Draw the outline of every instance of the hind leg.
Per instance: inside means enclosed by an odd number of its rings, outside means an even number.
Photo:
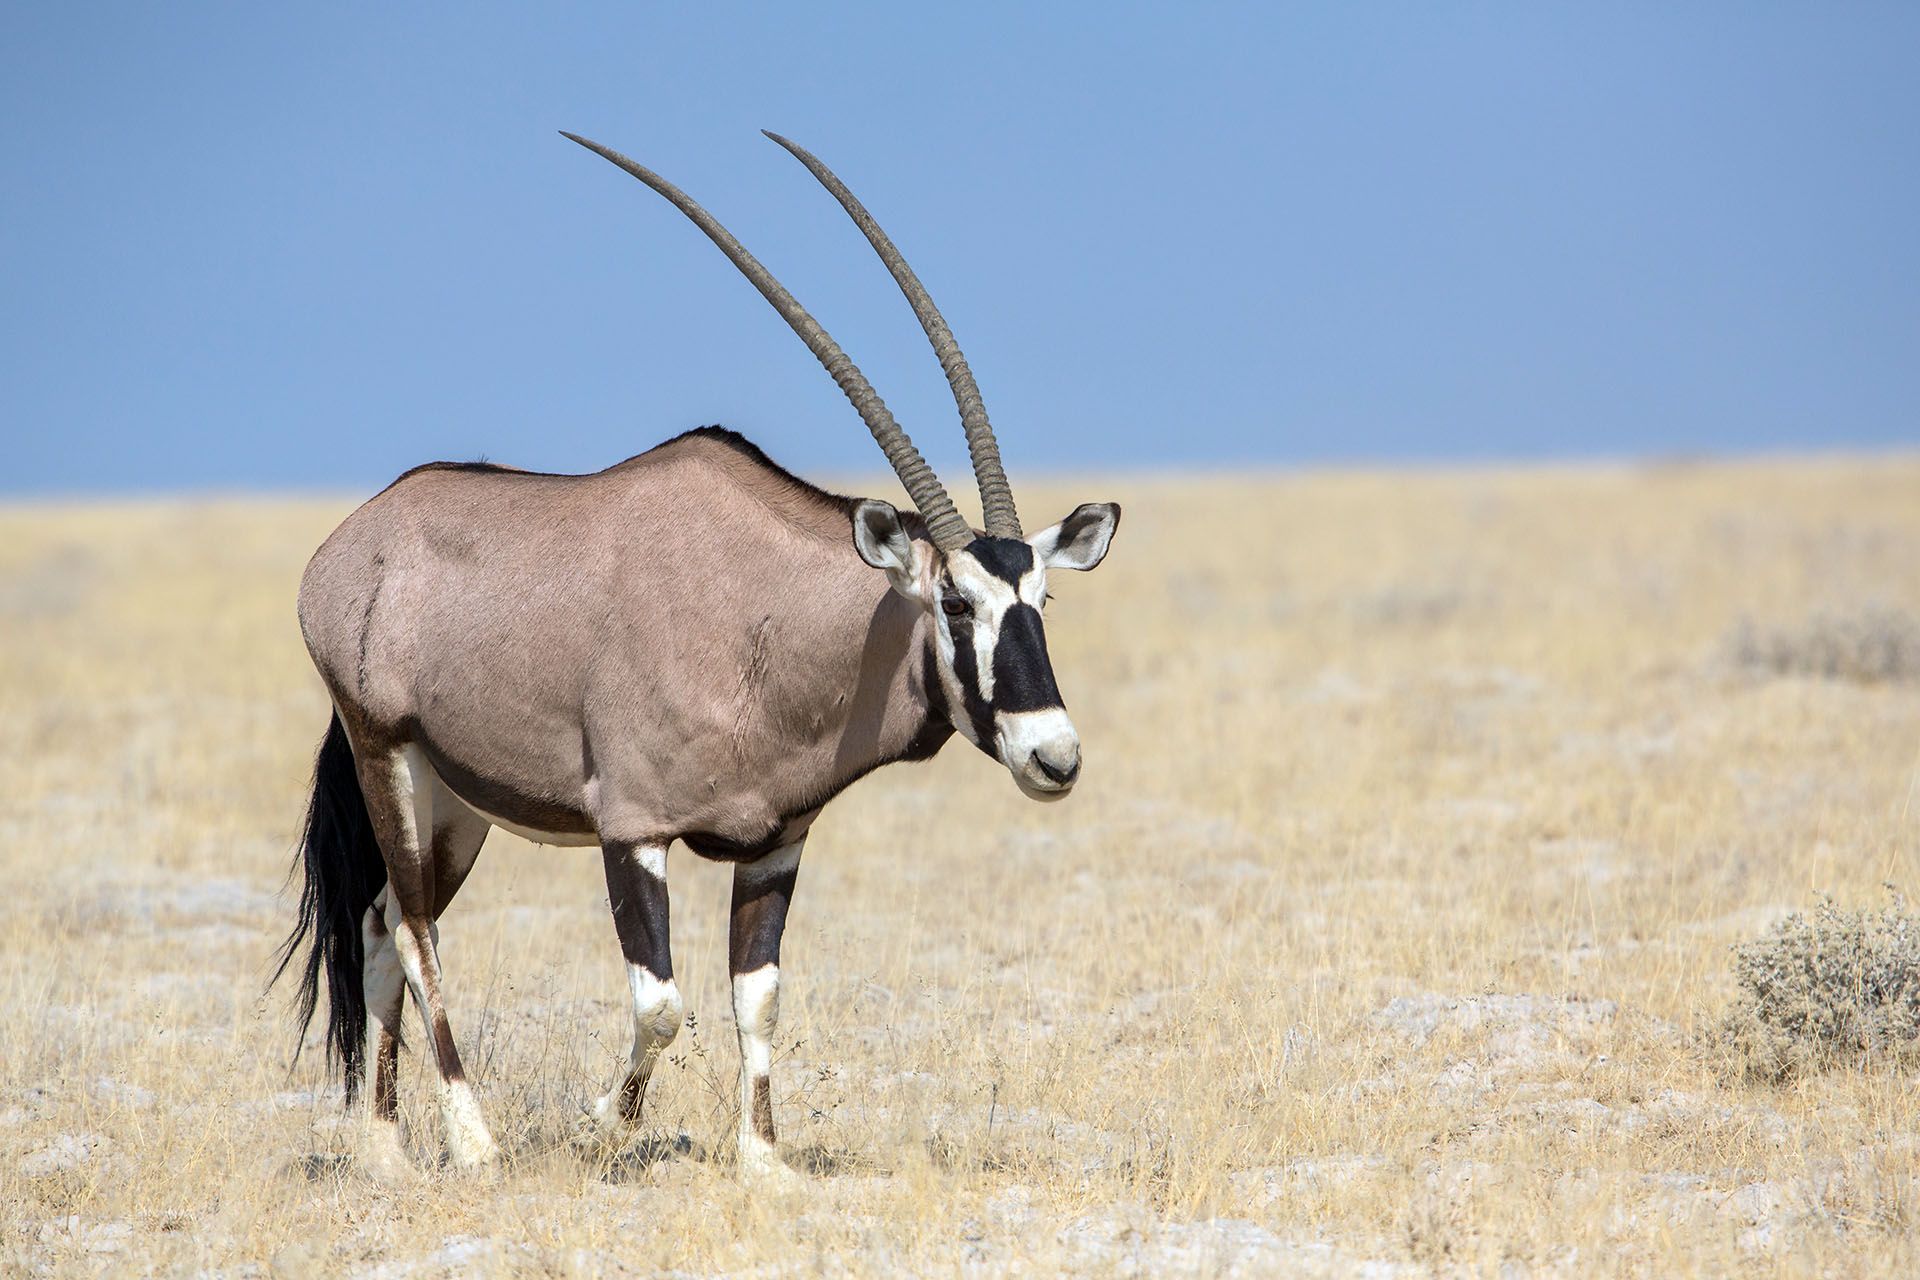
[[[420,1008],[436,1070],[445,1141],[451,1161],[462,1168],[488,1164],[498,1157],[498,1149],[485,1124],[456,1049],[444,1006],[433,919],[470,867],[486,825],[447,797],[436,807],[436,792],[443,791],[420,750],[410,745],[382,753],[366,752],[360,767],[363,795],[387,865],[389,880],[380,921],[401,974]],[[390,975],[379,991],[369,990],[369,1017],[391,1012],[377,1034],[376,1099],[381,1078],[397,1060],[398,1013]],[[444,853],[449,881],[443,893],[436,880]],[[384,968],[384,953],[368,964],[369,981]]]
[[[371,1088],[365,1102],[366,1109],[362,1156],[373,1173],[398,1177],[408,1166],[397,1110],[397,1076],[400,1027],[406,984],[392,936],[383,919],[388,893],[383,889],[363,916],[361,928],[364,961],[363,989],[367,1014],[367,1039],[373,1050]]]
[[[365,1002],[368,1014],[367,1039],[373,1049],[372,1087],[368,1102],[368,1118],[374,1127],[374,1159],[385,1162],[396,1156],[404,1161],[397,1111],[397,1071],[407,979],[393,934],[386,921],[390,890],[383,890],[366,912],[362,922]],[[471,869],[490,827],[435,780],[432,802],[432,860],[435,918],[442,914]],[[423,1011],[423,1020],[431,1026],[431,1019]]]
[[[368,1103],[370,1117],[377,1121],[397,1124],[397,1065],[406,982],[392,935],[384,918],[389,892],[383,889],[366,911],[361,925],[364,961],[363,986],[368,1018],[367,1039],[373,1047],[372,1083]]]

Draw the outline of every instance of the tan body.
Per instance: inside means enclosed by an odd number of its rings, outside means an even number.
[[[718,432],[689,434],[599,473],[575,477],[441,466],[413,471],[354,512],[316,553],[303,578],[298,609],[309,648],[357,750],[420,746],[447,787],[483,815],[553,843],[664,843],[687,835],[703,851],[770,849],[842,787],[875,766],[927,748],[926,615],[890,589],[853,549],[848,503],[793,480]]]

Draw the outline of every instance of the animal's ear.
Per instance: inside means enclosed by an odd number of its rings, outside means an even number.
[[[1059,523],[1035,535],[1028,540],[1041,562],[1049,568],[1089,570],[1097,566],[1105,556],[1120,519],[1120,506],[1114,503],[1088,503],[1078,507]]]
[[[857,551],[866,563],[885,572],[893,589],[910,600],[919,601],[923,593],[912,542],[902,526],[898,512],[892,505],[879,500],[863,499],[856,503],[852,515],[853,536]]]

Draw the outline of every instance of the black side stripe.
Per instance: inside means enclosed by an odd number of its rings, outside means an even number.
[[[979,693],[980,675],[972,638],[973,620],[956,618],[950,621],[949,626],[955,648],[953,666],[965,703],[964,709],[974,730],[976,743],[984,753],[997,758],[992,708]]]

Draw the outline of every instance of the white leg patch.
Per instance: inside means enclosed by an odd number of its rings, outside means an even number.
[[[635,1055],[636,1061],[643,1049],[656,1050],[675,1039],[682,1024],[685,1007],[674,979],[661,980],[643,965],[630,965],[628,970],[636,1034]]]
[[[456,1167],[471,1168],[492,1163],[500,1154],[482,1116],[476,1096],[465,1080],[447,1081],[437,1068],[433,1074],[438,1086],[445,1142],[450,1158]],[[421,1014],[426,1041],[432,1053],[435,1043],[434,1006],[427,995],[427,962],[431,962],[435,991],[440,980],[437,954],[423,954],[413,930],[398,926],[392,933],[395,950]]]
[[[411,819],[408,829],[403,832],[403,840],[424,857],[429,853],[433,828],[432,813],[433,774],[423,752],[417,745],[407,744],[393,760],[392,771],[396,792],[405,802],[401,807],[402,822]]]
[[[386,893],[383,889],[363,918],[361,930],[364,956],[363,989],[369,1011],[380,1010],[398,998],[398,990],[404,986],[405,978],[392,930],[385,926],[384,915]]]
[[[642,869],[657,880],[665,882],[667,875],[666,855],[667,851],[664,846],[642,845],[635,850],[635,860]]]
[[[777,1025],[779,972],[777,965],[769,964],[757,970],[736,976],[732,980],[734,1009],[743,1062],[743,1083],[753,1076],[765,1076],[770,1070],[773,1035]]]
[[[630,1123],[625,1100],[629,1090],[643,1091],[657,1059],[677,1036],[684,1018],[684,1004],[674,979],[661,980],[642,965],[629,965],[628,974],[633,1003],[633,1040],[625,1079],[596,1102],[591,1112],[603,1131],[612,1134],[622,1132]]]
[[[360,1167],[380,1181],[396,1182],[412,1176],[412,1162],[407,1151],[399,1122],[380,1120],[369,1115],[362,1123],[358,1138],[357,1156]]]
[[[736,880],[747,885],[756,885],[794,871],[799,865],[804,847],[804,839],[776,849],[755,861],[739,864],[734,871]]]
[[[391,939],[394,952],[423,1017],[427,1017],[428,1002],[425,983],[429,972],[437,985],[441,973],[436,953],[424,953],[412,931],[396,920],[391,922]],[[389,906],[389,914],[397,914],[397,907]]]
[[[445,1140],[452,1163],[459,1168],[474,1168],[492,1163],[500,1153],[483,1119],[477,1099],[470,1086],[463,1080],[442,1085],[440,1100]]]
[[[780,1160],[773,1143],[761,1130],[762,1123],[771,1127],[770,1070],[774,1036],[778,1018],[779,967],[771,964],[733,978],[733,1002],[741,1054],[738,1148],[741,1171],[748,1176],[793,1181],[797,1178]]]
[[[397,1013],[401,1008],[401,993],[405,985],[405,977],[397,947],[391,934],[385,934],[367,954],[363,979],[363,987],[368,1013],[370,1041],[377,1042],[376,1036],[383,1027],[397,1036],[400,1031],[397,1016],[391,1026],[384,1022],[383,1016],[390,1008]]]

